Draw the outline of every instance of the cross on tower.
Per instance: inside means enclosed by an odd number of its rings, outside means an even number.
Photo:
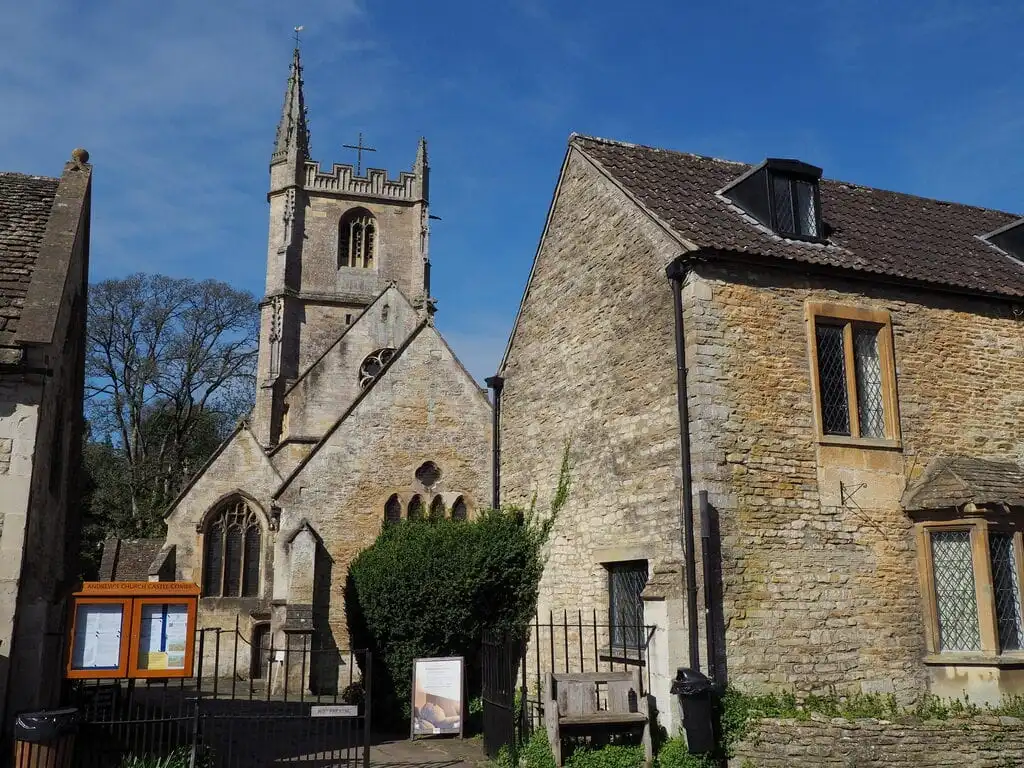
[[[361,161],[363,152],[375,152],[376,148],[371,148],[363,144],[363,135],[361,131],[358,135],[358,141],[356,145],[345,144],[343,147],[357,150],[357,176],[361,176]]]

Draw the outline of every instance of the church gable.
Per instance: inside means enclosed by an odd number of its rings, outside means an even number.
[[[280,476],[247,425],[243,424],[225,441],[205,467],[197,474],[167,512],[167,543],[176,546],[179,578],[200,582],[197,543],[208,516],[234,497],[240,498],[262,518],[261,523],[266,529],[275,525],[270,508],[271,495],[280,482]]]
[[[414,330],[420,319],[412,305],[397,287],[392,285],[383,292],[298,379],[285,393],[286,420],[282,432],[282,442],[309,442],[311,438],[320,438],[354,401],[362,390],[374,368],[403,344]]]
[[[490,471],[491,408],[488,400],[434,327],[424,324],[353,406],[275,494],[282,508],[282,517],[296,522],[304,517],[314,523],[334,557],[344,562],[374,540],[384,520],[385,507],[393,495],[406,506],[417,491],[424,510],[440,495],[446,507],[459,497],[470,509],[485,505],[489,497]],[[439,470],[426,487],[416,471],[430,461]]]

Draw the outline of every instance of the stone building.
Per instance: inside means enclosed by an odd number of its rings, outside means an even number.
[[[62,654],[66,599],[76,579],[79,523],[75,501],[83,426],[86,290],[88,277],[91,177],[88,153],[78,149],[59,178],[0,172],[0,496],[5,501],[0,509],[0,721],[8,728],[11,713],[57,704],[63,675]]]
[[[793,160],[768,160],[756,166],[575,135],[570,144],[501,370],[501,502],[522,503],[538,492],[543,508],[566,440],[571,444],[574,488],[554,529],[541,589],[541,610],[597,606],[614,625],[628,619],[655,625],[652,688],[665,705],[668,674],[689,663],[747,690],[892,692],[906,701],[924,691],[988,702],[1024,689],[1024,651],[1020,594],[1024,508],[1024,222],[1011,214],[826,180],[817,167]],[[688,567],[686,518],[693,519],[692,567]]]
[[[428,253],[428,162],[426,141],[420,140],[412,170],[390,179],[386,171],[370,168],[362,176],[350,164],[323,168],[310,157],[299,50],[295,51],[270,167],[270,220],[265,298],[262,302],[255,409],[190,481],[168,510],[165,558],[174,558],[176,577],[201,585],[200,626],[234,628],[236,619],[247,642],[329,650],[348,647],[343,591],[348,563],[375,539],[386,520],[433,516],[469,517],[490,499],[491,408],[487,398],[434,327]],[[257,655],[239,656],[240,672]]]

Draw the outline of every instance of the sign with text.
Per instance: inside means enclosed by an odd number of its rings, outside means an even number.
[[[463,697],[464,685],[464,661],[462,657],[415,659],[413,663],[412,710],[411,736],[453,734],[462,735],[464,707]]]
[[[358,716],[358,705],[312,705],[310,713],[310,717],[354,717]]]
[[[74,596],[69,647],[70,651],[66,673],[67,678],[149,678],[183,677],[191,674],[199,588],[195,584],[179,582],[87,582]]]

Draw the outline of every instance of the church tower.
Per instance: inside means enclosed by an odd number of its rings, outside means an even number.
[[[310,141],[304,97],[300,51],[295,48],[270,165],[269,211],[270,215],[265,296],[261,304],[257,392],[252,428],[262,446],[273,447],[281,439],[285,391],[390,284],[395,284],[424,316],[434,312],[429,285],[428,240],[429,236],[427,144],[421,137],[411,172],[401,172],[396,180],[388,177],[388,171],[335,163],[327,171],[310,158]]]

